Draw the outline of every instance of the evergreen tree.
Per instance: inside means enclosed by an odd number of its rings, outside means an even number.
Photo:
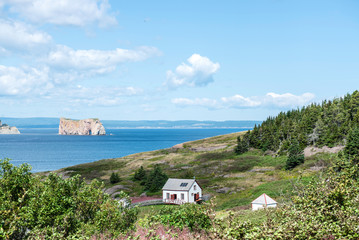
[[[166,182],[168,178],[168,177],[164,172],[163,174],[161,167],[160,169],[159,165],[155,165],[154,169],[151,171],[147,179],[145,186],[145,190],[147,190],[151,192],[156,192],[160,190],[164,185]]]
[[[135,173],[133,179],[133,180],[138,181],[142,181],[146,179],[146,172],[143,167],[142,165]]]
[[[237,147],[235,148],[235,152],[238,154],[242,154],[248,151],[248,146],[247,141],[246,143],[243,139],[242,141],[240,136],[238,136],[237,141]]]
[[[110,177],[110,181],[112,184],[120,182],[121,180],[118,174],[119,173],[115,173],[113,172]]]
[[[355,128],[351,131],[350,131],[348,136],[346,145],[344,149],[344,153],[350,158],[354,160],[355,164],[359,162],[359,128]]]
[[[286,163],[286,167],[285,165],[286,170],[290,170],[303,163],[304,163],[304,155],[302,150],[300,147],[299,142],[295,139],[293,139],[290,146],[288,150],[288,157]]]

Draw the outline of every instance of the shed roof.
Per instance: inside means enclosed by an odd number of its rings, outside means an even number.
[[[196,181],[195,179],[181,179],[169,178],[166,183],[163,187],[162,190],[181,190],[188,191]]]
[[[263,194],[253,201],[252,200],[252,204],[265,204],[267,205],[272,204],[276,204],[277,202],[273,199],[264,193],[265,194]]]

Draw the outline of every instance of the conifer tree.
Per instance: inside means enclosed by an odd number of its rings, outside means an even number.
[[[143,167],[142,165],[135,173],[133,179],[136,181],[142,181],[146,179],[146,172]]]
[[[359,162],[359,128],[354,128],[349,134],[348,136],[346,145],[344,149],[344,153],[350,158],[354,160],[355,164]]]
[[[288,157],[286,163],[286,167],[285,165],[286,170],[290,170],[303,163],[304,163],[304,155],[302,150],[300,147],[299,142],[295,139],[293,139],[290,146],[288,150]]]
[[[164,185],[166,182],[168,178],[168,177],[164,172],[163,174],[161,167],[160,169],[159,165],[155,165],[154,169],[151,171],[147,179],[145,186],[145,190],[147,190],[151,192],[156,192],[160,190]]]
[[[238,154],[242,154],[248,151],[248,147],[247,142],[246,143],[243,139],[242,141],[240,136],[238,136],[237,141],[237,146],[235,150],[236,153]]]

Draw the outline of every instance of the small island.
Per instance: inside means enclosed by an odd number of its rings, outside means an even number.
[[[1,119],[0,122],[0,134],[20,134],[20,132],[17,128],[13,126],[14,127],[9,126],[6,124],[2,124]]]
[[[60,118],[59,131],[59,135],[106,135],[106,132],[104,127],[100,121],[99,119],[93,119],[75,120],[64,118]]]

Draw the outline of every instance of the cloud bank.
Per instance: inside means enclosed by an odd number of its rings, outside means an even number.
[[[58,1],[50,0],[0,0],[0,7],[8,6],[11,12],[19,14],[22,17],[34,23],[49,23],[57,25],[66,25],[83,26],[95,23],[101,26],[105,26],[117,24],[114,14],[110,12],[111,8],[107,0],[75,0],[77,1],[65,0]]]
[[[51,66],[64,69],[64,68],[68,69],[87,70],[98,73],[103,73],[113,71],[117,65],[122,63],[129,62],[136,62],[145,60],[151,57],[160,55],[160,51],[156,48],[152,47],[140,47],[134,50],[122,49],[118,48],[114,50],[110,50],[108,51],[91,49],[89,50],[75,50],[71,48],[66,46],[58,45],[56,49],[50,52],[48,55],[47,61]]]
[[[27,50],[32,50],[35,48],[39,48],[44,46],[42,45],[48,45],[52,41],[52,37],[48,34],[44,32],[36,30],[30,25],[26,24],[22,22],[11,20],[0,19],[0,46],[4,49]]]
[[[193,99],[183,98],[178,98],[172,99],[172,103],[178,106],[184,107],[191,106],[204,107],[210,109],[238,108],[239,109],[251,108],[266,107],[273,107],[277,108],[288,107],[295,107],[305,105],[309,103],[315,99],[315,95],[311,93],[305,93],[301,95],[295,95],[290,93],[280,94],[272,93],[268,93],[264,96],[259,97],[257,96],[249,97],[245,97],[238,94],[230,97],[223,97],[219,100],[204,98],[197,98]]]

